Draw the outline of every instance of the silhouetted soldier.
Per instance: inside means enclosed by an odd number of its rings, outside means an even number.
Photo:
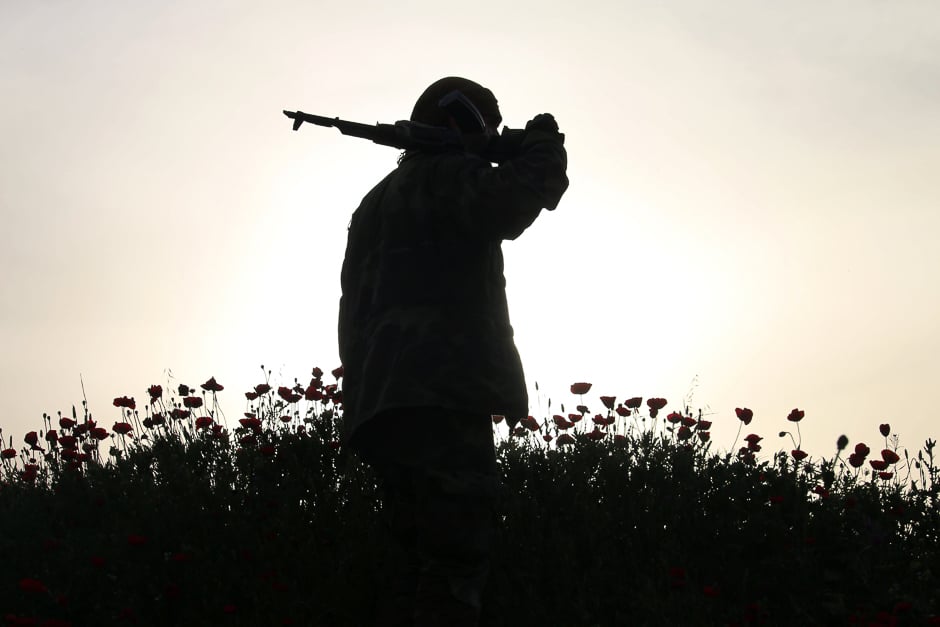
[[[512,426],[529,411],[522,365],[513,341],[506,300],[501,241],[518,237],[545,208],[554,210],[568,185],[563,138],[553,117],[543,113],[528,123],[517,155],[495,166],[484,156],[502,118],[493,92],[471,81],[453,76],[433,83],[418,99],[410,120],[461,131],[463,147],[405,151],[397,167],[366,196],[352,217],[343,267],[339,322],[340,355],[345,370],[343,440],[374,468],[382,483],[384,504],[396,546],[390,547],[387,589],[379,605],[378,626],[460,627],[478,624],[482,592],[487,576],[495,517],[495,498],[499,485],[491,416],[500,413]],[[441,107],[443,97],[461,92],[486,127],[476,129],[457,109]]]

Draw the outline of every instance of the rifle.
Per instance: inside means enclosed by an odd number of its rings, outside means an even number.
[[[371,125],[310,114],[300,111],[291,111],[283,110],[284,115],[293,120],[293,130],[297,131],[305,121],[320,126],[337,128],[342,134],[370,140],[377,144],[404,150],[422,150],[436,152],[464,149],[461,134],[455,130],[404,120],[398,121],[393,124],[381,123]],[[492,162],[501,163],[516,156],[519,152],[526,131],[504,128],[501,134],[492,138],[482,156]]]

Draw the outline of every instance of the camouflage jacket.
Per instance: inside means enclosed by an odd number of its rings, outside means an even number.
[[[344,367],[343,390],[344,415],[342,441],[347,443],[357,427],[382,411],[403,407],[442,407],[461,411],[505,415],[512,425],[528,413],[528,400],[523,371],[509,319],[503,271],[502,240],[514,239],[532,224],[543,208],[554,210],[568,185],[566,152],[557,135],[534,130],[527,135],[519,156],[497,166],[465,152],[406,154],[397,167],[367,194],[351,219],[342,274],[338,332],[340,357]]]

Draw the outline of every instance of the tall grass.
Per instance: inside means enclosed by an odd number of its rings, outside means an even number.
[[[881,425],[882,453],[837,443],[830,458],[814,458],[799,448],[764,454],[759,435],[747,433],[754,415],[746,407],[723,419],[738,421],[742,430],[728,452],[713,452],[709,421],[684,406],[666,415],[666,400],[600,396],[596,413],[583,404],[590,384],[574,384],[576,413],[526,418],[497,448],[504,486],[499,508],[501,522],[481,625],[582,627],[624,625],[940,625],[940,479],[932,439],[913,457]],[[3,448],[3,479],[0,485],[0,618],[12,625],[369,625],[380,580],[378,565],[387,543],[377,485],[370,469],[337,444],[343,395],[317,368],[310,384],[274,388],[266,381],[247,393],[245,416],[226,424],[215,397],[223,388],[212,378],[197,391],[183,385],[165,395],[161,386],[151,386],[141,404],[129,396],[114,399],[120,417],[107,430],[88,413],[44,418],[43,429],[24,435],[21,446]],[[788,417],[797,431],[803,414],[796,409]]]

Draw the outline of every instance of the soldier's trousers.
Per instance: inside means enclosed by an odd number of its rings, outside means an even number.
[[[500,483],[497,470],[491,416],[469,415],[434,409],[422,408],[383,413],[361,426],[351,444],[375,470],[381,482],[384,509],[392,540],[385,558],[384,577],[385,590],[380,591],[376,625],[383,627],[470,627],[478,625],[483,589],[487,578],[496,516],[495,505]]]

